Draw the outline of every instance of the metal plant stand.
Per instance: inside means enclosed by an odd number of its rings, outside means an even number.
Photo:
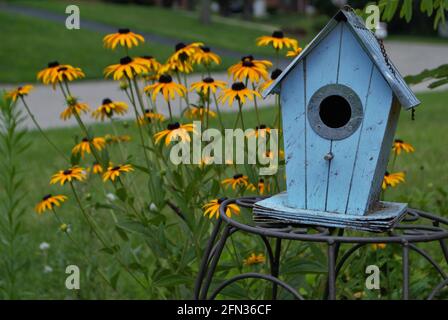
[[[214,229],[204,254],[196,281],[194,295],[195,299],[214,299],[226,287],[239,280],[251,278],[256,278],[272,282],[272,298],[276,299],[279,286],[288,291],[294,298],[302,300],[303,298],[295,289],[283,281],[279,279],[281,245],[283,239],[321,243],[326,243],[327,247],[328,268],[327,285],[325,292],[324,299],[336,299],[336,279],[340,270],[351,255],[366,244],[381,243],[392,243],[402,246],[402,260],[403,290],[402,299],[409,299],[409,277],[410,273],[409,256],[410,249],[426,259],[440,275],[442,280],[431,292],[427,299],[434,299],[448,284],[448,276],[437,262],[425,251],[416,245],[420,243],[436,242],[439,247],[448,265],[448,250],[445,241],[448,237],[448,219],[414,209],[408,209],[406,215],[401,223],[386,234],[360,232],[361,236],[343,236],[343,229],[296,225],[280,224],[274,221],[264,221],[249,225],[238,222],[226,216],[225,207],[233,202],[244,208],[252,208],[254,203],[264,198],[258,197],[244,197],[237,199],[229,199],[223,202],[220,208],[220,217]],[[260,236],[266,246],[270,267],[270,274],[250,273],[239,274],[225,281],[216,287],[213,292],[209,293],[214,274],[227,240],[238,231]],[[343,255],[338,256],[339,248],[343,243],[352,246]],[[275,239],[275,248],[272,247],[269,238]]]

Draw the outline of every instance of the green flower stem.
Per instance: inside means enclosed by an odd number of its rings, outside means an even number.
[[[101,236],[99,230],[97,230],[96,226],[93,220],[90,219],[84,208],[76,191],[72,182],[70,182],[70,185],[76,201],[82,213],[90,228],[97,238],[105,248],[109,248],[109,245],[108,245],[106,240]],[[117,254],[113,254],[114,257],[117,261],[124,269],[140,286],[146,290],[147,286],[138,279],[135,275],[124,263],[120,258],[115,255]]]
[[[258,123],[258,127],[260,127],[260,123],[261,124],[259,115],[258,106],[257,98],[254,94],[254,105],[256,113],[257,123]],[[253,90],[256,90],[256,87],[254,83],[252,84]]]
[[[216,107],[217,112],[219,121],[221,126],[222,132],[224,132],[225,128],[223,123],[221,114],[219,106],[216,95],[217,94],[213,93],[213,96]]]
[[[169,98],[166,100],[167,102],[169,113],[170,121],[173,122],[173,118],[171,104]]]
[[[23,96],[20,96],[20,98],[28,114],[36,127],[40,133],[47,141],[60,155],[62,157],[68,162],[70,162],[69,158],[53,143],[45,133],[38,123],[30,109],[24,99]]]
[[[100,163],[104,165],[100,157],[97,152],[96,148],[95,147],[92,143],[90,133],[89,133],[80,116],[77,112],[76,113],[75,111],[74,116],[79,126],[84,133],[84,134],[89,141],[90,147],[92,151],[92,153],[98,163]],[[66,101],[68,100],[68,98],[72,96],[70,92],[70,91],[67,80],[63,80],[66,88],[66,92],[64,89],[63,84],[59,82],[61,90],[63,94]]]
[[[240,118],[241,118],[242,130],[245,131],[244,118],[243,120],[242,106],[243,106],[240,100],[238,98],[238,103]]]
[[[138,81],[137,81],[135,76],[134,75],[133,81],[135,93],[137,97],[140,107],[142,113],[144,116],[145,110],[145,108],[143,100],[141,94],[138,84]]]
[[[87,255],[85,253],[83,249],[71,235],[66,231],[64,231],[64,232],[73,244],[74,244],[78,251],[82,253],[85,259],[89,261],[92,265],[92,261],[91,258]],[[115,291],[117,291],[116,290],[101,270],[97,268],[95,268],[95,270],[106,283]],[[62,226],[63,222],[58,215],[53,206],[52,211],[57,221]]]
[[[145,160],[148,169],[149,171],[151,167],[149,159],[147,152],[146,146],[144,141],[142,129],[140,125],[138,125],[139,114],[137,108],[135,101],[135,99],[132,88],[132,84],[131,79],[127,78],[129,84],[130,90],[130,94],[126,91],[128,95],[130,101],[133,107],[134,111],[140,138],[141,143],[143,148],[143,152]]]

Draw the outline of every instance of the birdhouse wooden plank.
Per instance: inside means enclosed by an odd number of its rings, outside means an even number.
[[[406,208],[406,204],[388,203],[379,201],[382,180],[385,173],[401,107],[408,109],[418,106],[419,102],[388,58],[384,56],[380,45],[372,33],[365,28],[363,21],[352,12],[341,10],[291,64],[282,73],[264,94],[279,93],[281,102],[286,160],[287,192],[256,203],[254,213],[297,222],[319,224],[330,226],[344,226],[367,230],[376,230],[388,228],[398,221]]]

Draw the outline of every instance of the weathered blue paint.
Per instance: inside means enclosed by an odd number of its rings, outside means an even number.
[[[357,152],[357,144],[360,135],[362,124],[361,122],[361,127],[354,133],[346,139],[333,141],[332,152],[334,157],[330,164],[330,170],[327,195],[327,204],[325,211],[342,213],[346,213],[346,207],[347,201],[350,191],[350,184],[352,179],[355,159]],[[349,87],[357,93],[365,107],[369,87],[373,64],[367,55],[363,50],[348,27],[344,24],[341,45],[340,65],[338,77],[338,83]]]
[[[378,163],[380,159],[380,155],[383,139],[386,133],[389,115],[391,109],[393,96],[390,88],[375,66],[373,72],[369,92],[366,103],[361,134],[359,141],[358,150],[353,173],[353,179],[351,185],[346,212],[356,214],[364,214],[369,205],[368,201],[371,191],[372,183],[377,167],[381,167]],[[389,144],[389,150],[385,150],[386,161],[382,160],[387,163],[387,158],[390,153],[391,144]],[[382,173],[378,173],[382,179],[384,175],[385,167]]]
[[[285,151],[287,155],[286,159],[286,168],[287,186],[290,197],[290,204],[300,208],[306,208],[306,173],[305,156],[306,150],[305,146],[306,140],[306,127],[305,101],[306,101],[304,64],[307,60],[303,60],[295,69],[291,71],[285,79],[284,88],[283,92],[280,97],[281,99],[282,113],[287,117],[282,117],[283,125]],[[295,150],[303,150],[303,152],[298,152]]]
[[[329,161],[325,160],[323,156],[332,151],[332,141],[322,138],[310,128],[306,132],[307,137],[306,146],[306,161],[307,209],[325,211],[328,177]],[[335,27],[307,57],[306,70],[306,81],[307,105],[311,97],[316,91],[325,85],[336,83],[339,64],[340,44],[342,28],[341,22]]]
[[[267,92],[280,92],[284,134],[287,182],[287,192],[257,203],[253,210],[257,213],[307,224],[317,224],[329,226],[342,226],[359,229],[376,231],[389,228],[402,217],[407,204],[399,204],[380,202],[381,185],[388,161],[401,107],[408,108],[414,107],[419,103],[393,66],[388,66],[373,35],[361,25],[362,21],[353,14],[344,11],[336,16],[299,56],[285,70]],[[346,99],[352,111],[350,121],[338,129],[328,127],[320,114],[320,104],[326,96],[338,94]]]

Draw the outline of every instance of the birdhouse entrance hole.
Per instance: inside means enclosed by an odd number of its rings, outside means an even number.
[[[319,114],[321,119],[324,124],[331,128],[338,128],[342,127],[348,123],[351,117],[351,108],[347,100],[340,96],[336,95],[332,95],[327,97],[321,102],[320,107]]]
[[[309,123],[311,127],[317,134],[323,138],[331,140],[341,140],[346,138],[353,134],[359,127],[363,118],[363,110],[362,103],[358,95],[350,88],[344,85],[338,84],[330,84],[322,87],[313,94],[307,108],[307,114]]]

